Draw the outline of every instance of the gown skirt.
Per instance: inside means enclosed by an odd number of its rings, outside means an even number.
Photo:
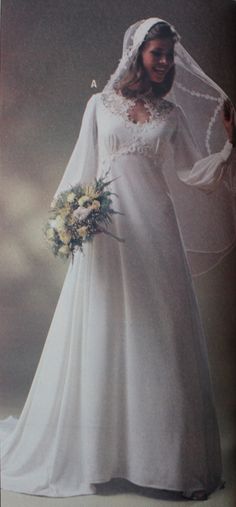
[[[139,485],[167,490],[188,492],[204,489],[209,493],[219,486],[221,478],[221,457],[219,432],[215,411],[209,367],[206,340],[180,230],[173,203],[163,176],[146,156],[125,153],[111,162],[111,177],[121,176],[111,183],[111,189],[120,197],[112,203],[125,215],[114,215],[110,231],[126,240],[122,242],[101,233],[90,243],[85,244],[84,255],[78,252],[69,266],[35,376],[21,416],[17,422],[10,418],[5,422],[11,429],[2,441],[2,488],[14,491],[50,496],[69,496],[96,493],[96,483],[109,481],[113,477],[125,478]]]

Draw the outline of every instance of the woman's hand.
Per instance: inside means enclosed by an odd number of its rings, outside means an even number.
[[[225,99],[224,102],[222,112],[222,120],[228,136],[229,141],[233,144],[234,148],[236,145],[236,112],[234,107],[232,103],[229,99]]]

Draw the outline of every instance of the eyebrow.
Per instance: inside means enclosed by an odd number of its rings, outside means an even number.
[[[163,48],[154,48],[150,51],[165,51]],[[174,48],[169,48],[171,49],[165,50],[168,52],[173,52],[174,50]]]

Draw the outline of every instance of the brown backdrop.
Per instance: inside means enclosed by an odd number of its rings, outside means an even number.
[[[79,132],[81,119],[86,102],[94,91],[100,91],[115,68],[121,55],[123,34],[127,27],[136,20],[156,15],[171,22],[182,36],[182,42],[207,73],[222,87],[235,103],[236,99],[235,72],[235,24],[236,2],[229,0],[168,0],[148,1],[122,0],[117,4],[108,0],[64,0],[50,1],[4,0],[2,6],[2,56],[1,79],[3,103],[1,127],[2,131],[2,154],[1,215],[2,226],[0,275],[1,279],[1,344],[0,367],[1,394],[0,415],[18,414],[29,390],[65,276],[67,265],[54,258],[44,242],[42,230],[50,202],[66,166]],[[235,251],[217,269],[194,281],[207,334],[211,367],[223,444],[227,448],[232,449],[235,419],[234,377],[233,373],[235,361],[234,349],[236,324]],[[97,89],[90,88],[93,78],[97,84]]]

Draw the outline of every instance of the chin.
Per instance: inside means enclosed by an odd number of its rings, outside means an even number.
[[[156,78],[151,78],[151,82],[158,84],[159,84],[163,83],[164,79],[165,78],[158,78],[160,79]]]
[[[157,75],[153,76],[151,74],[150,78],[151,82],[153,82],[159,84],[163,82],[165,78],[165,76],[161,77],[155,76]]]

